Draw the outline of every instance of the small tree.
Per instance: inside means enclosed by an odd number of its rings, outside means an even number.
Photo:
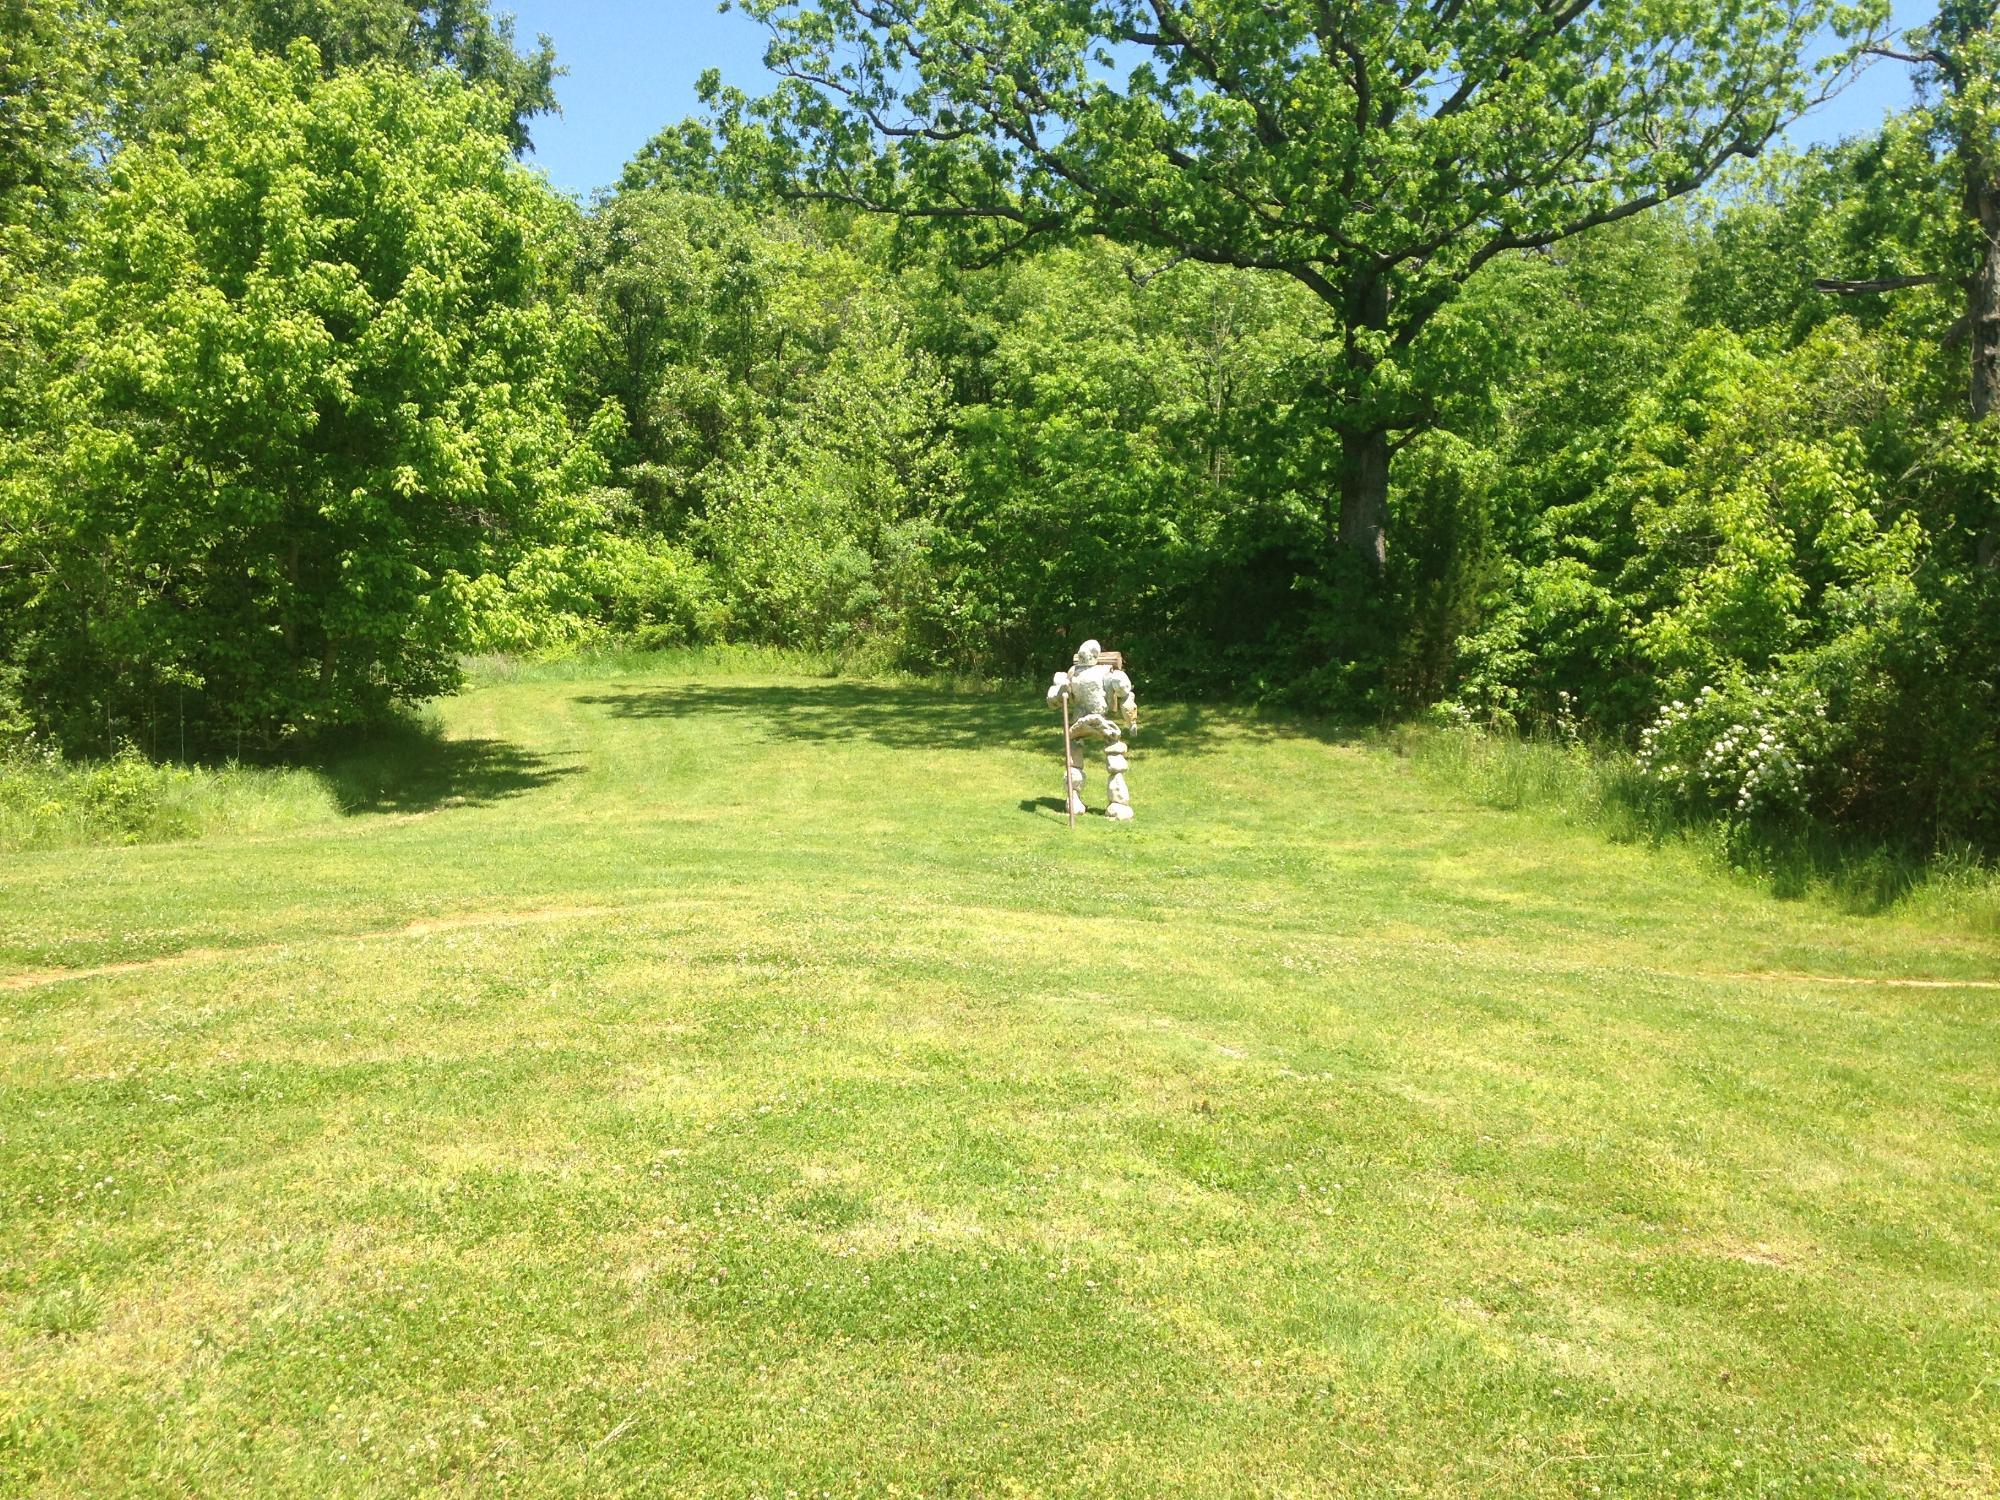
[[[1865,8],[1811,0],[1385,0],[742,0],[774,32],[766,62],[784,81],[761,102],[708,87],[736,159],[782,175],[786,191],[965,227],[985,254],[1059,236],[1097,235],[1176,258],[1271,271],[1305,284],[1328,310],[1326,412],[1341,441],[1339,539],[1378,567],[1383,559],[1391,453],[1434,420],[1432,394],[1415,374],[1410,348],[1469,277],[1501,254],[1541,247],[1694,191],[1732,158],[1754,154],[1809,97],[1802,47],[1830,21],[1859,26]]]
[[[285,59],[242,57],[198,89],[185,135],[128,150],[113,162],[108,193],[84,231],[80,267],[50,336],[55,370],[0,490],[0,651],[24,668],[26,697],[70,741],[89,744],[184,716],[197,745],[203,730],[270,737],[368,717],[393,699],[427,696],[456,685],[458,655],[508,609],[534,611],[561,580],[560,551],[586,514],[576,497],[588,459],[564,422],[565,322],[559,307],[572,212],[510,157],[499,101],[442,73],[420,78],[383,65],[324,80],[313,48],[302,43]]]

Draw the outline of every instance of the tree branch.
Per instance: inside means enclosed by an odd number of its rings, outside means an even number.
[[[1936,52],[1927,51],[1916,53],[1905,52],[1879,44],[1870,44],[1859,49],[1861,54],[1922,66],[1937,66],[1943,61]]]
[[[1870,280],[1851,280],[1836,278],[1815,278],[1812,284],[1814,291],[1836,295],[1859,295],[1893,291],[1916,287],[1947,283],[1951,278],[1939,273],[1927,273],[1919,275],[1885,278]]]

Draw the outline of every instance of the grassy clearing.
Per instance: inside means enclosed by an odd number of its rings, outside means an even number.
[[[335,821],[345,814],[388,811],[403,803],[428,809],[510,793],[523,773],[524,757],[511,745],[450,739],[437,712],[413,712],[365,735],[335,736],[293,764],[264,765],[234,761],[219,765],[155,763],[132,748],[110,758],[70,760],[32,742],[0,751],[0,853],[172,842],[204,837],[269,833]],[[792,673],[834,678],[843,670],[841,658],[753,647],[725,646],[663,653],[613,647],[539,660],[490,655],[472,661],[471,680],[478,684],[580,682],[622,672]]]
[[[1972,922],[1774,900],[1680,849],[1612,845],[1579,820],[1495,807],[1383,749],[1235,714],[1155,709],[1136,744],[1137,824],[1061,826],[1048,718],[1028,699],[633,663],[492,678],[444,709],[444,735],[349,758],[332,819],[178,846],[45,851],[0,863],[0,1489],[10,1493],[883,1494],[1990,1494],[1999,1489],[2000,943]]]

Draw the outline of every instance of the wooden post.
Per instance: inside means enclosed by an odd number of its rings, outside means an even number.
[[[1063,793],[1064,805],[1069,828],[1073,830],[1075,822],[1075,793],[1070,779],[1073,763],[1069,707],[1070,703],[1069,689],[1066,684],[1061,693],[1064,739],[1063,770]]]

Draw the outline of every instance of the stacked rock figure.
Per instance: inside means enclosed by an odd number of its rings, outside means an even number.
[[[1070,718],[1067,746],[1069,813],[1081,815],[1085,810],[1082,795],[1084,783],[1081,742],[1102,740],[1108,777],[1106,817],[1122,822],[1134,816],[1125,774],[1129,764],[1129,749],[1125,736],[1137,729],[1137,703],[1130,679],[1123,670],[1101,660],[1103,653],[1098,641],[1089,640],[1078,650],[1069,671],[1056,673],[1046,700],[1055,705],[1068,693]]]
[[[1126,819],[1132,816],[1129,791],[1125,775],[1128,764],[1128,748],[1124,738],[1108,742],[1105,747],[1105,763],[1109,776],[1107,790],[1110,803],[1106,814],[1115,818]]]

